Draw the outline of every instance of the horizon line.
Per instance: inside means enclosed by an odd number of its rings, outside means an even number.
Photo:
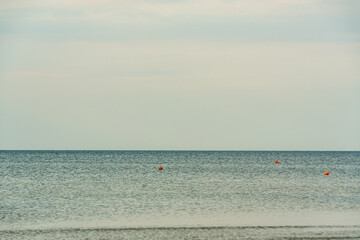
[[[184,149],[178,150],[165,149],[160,150],[142,149],[129,150],[123,149],[71,149],[0,149],[0,151],[120,151],[127,152],[131,151],[136,152],[134,151],[155,152],[167,152],[177,152],[175,151],[182,152],[360,152],[360,150],[203,150],[199,149],[195,150],[188,150]]]

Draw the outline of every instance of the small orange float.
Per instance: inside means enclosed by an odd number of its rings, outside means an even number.
[[[329,173],[330,172],[326,171],[325,170],[324,175],[329,175]]]
[[[276,163],[281,163],[277,160],[273,161]]]
[[[163,167],[161,166],[160,165],[158,169],[160,170],[163,170]]]

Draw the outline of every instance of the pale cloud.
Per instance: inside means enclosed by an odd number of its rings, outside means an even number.
[[[93,12],[107,11],[124,13],[129,12],[145,14],[153,14],[163,16],[178,16],[176,15],[187,16],[195,15],[204,16],[264,16],[283,15],[287,16],[291,15],[322,14],[337,14],[348,10],[349,6],[358,6],[358,4],[353,4],[352,0],[337,1],[313,0],[262,0],[258,1],[248,0],[196,0],[192,1],[188,0],[169,1],[157,0],[135,0],[131,1],[117,0],[105,0],[101,1],[95,0],[88,1],[82,0],[57,0],[52,1],[36,0],[32,1],[12,0],[3,0],[0,5],[0,9],[5,10],[23,8],[39,8],[77,10]]]
[[[355,9],[359,9],[358,4],[352,0],[339,1],[335,0],[301,0],[288,1],[282,0],[262,0],[258,1],[248,0],[237,1],[233,0],[199,0],[193,1],[185,0],[173,1],[153,0],[115,1],[111,0],[99,1],[85,1],[81,0],[67,1],[47,1],[41,0],[29,1],[13,0],[15,1],[4,0],[0,5],[0,33],[5,34],[26,35],[26,37],[48,37],[53,40],[119,40],[132,41],[138,39],[188,39],[211,38],[216,40],[231,39],[238,41],[333,41],[357,41],[359,37],[359,29],[356,24],[360,19]]]
[[[357,1],[317,0],[302,0],[218,1],[214,0],[182,1],[139,0],[129,1],[83,1],[77,0],[53,1],[35,0],[31,1],[3,0],[0,4],[0,106],[0,146],[9,149],[189,149],[349,150],[360,149],[360,129],[359,94],[360,88],[360,54]]]
[[[264,40],[279,41],[279,39],[295,41],[325,41],[351,41],[358,40],[359,30],[355,24],[359,19],[359,15],[355,13],[359,6],[352,0],[339,1],[335,0],[300,0],[289,1],[281,0],[262,0],[258,1],[248,0],[237,1],[233,0],[196,0],[168,1],[154,0],[114,1],[110,0],[100,1],[85,1],[81,0],[69,1],[49,1],[37,0],[33,1],[5,0],[0,2],[0,28],[0,32],[18,34],[31,33],[32,36],[48,36],[55,34],[52,38],[61,40],[106,39],[120,40],[125,39],[131,40],[138,39],[165,39],[170,36],[174,38],[202,38],[206,37],[242,40]]]
[[[351,43],[346,44],[302,43],[236,43],[180,41],[155,41],[126,43],[108,42],[38,42],[27,40],[12,41],[20,51],[12,54],[4,51],[8,55],[7,62],[11,67],[4,68],[5,62],[1,72],[3,95],[31,96],[35,92],[39,95],[71,95],[82,94],[81,89],[86,86],[87,94],[119,94],[125,91],[135,92],[151,90],[164,89],[175,91],[179,94],[186,94],[190,91],[198,92],[206,89],[210,91],[223,90],[251,91],[257,89],[287,88],[292,89],[321,89],[324,85],[333,88],[359,85],[360,44]],[[37,92],[38,85],[52,90]],[[31,46],[30,50],[24,46]]]

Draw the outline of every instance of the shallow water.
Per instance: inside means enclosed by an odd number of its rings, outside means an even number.
[[[296,237],[301,238],[360,238],[360,152],[259,152],[175,151],[0,151],[0,237],[16,239],[81,238],[120,238],[130,239],[145,238],[149,239],[184,238],[206,239],[211,238],[247,238],[263,239]],[[326,170],[330,172],[329,176],[323,175]],[[161,172],[157,169],[160,165],[164,168]],[[274,160],[281,161],[277,165]]]

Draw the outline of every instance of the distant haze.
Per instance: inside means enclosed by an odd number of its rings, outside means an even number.
[[[31,149],[198,150],[360,150],[360,2],[356,0],[242,0],[200,0],[188,1],[136,0],[132,1],[98,0],[47,1],[1,0],[0,5],[0,149]]]

